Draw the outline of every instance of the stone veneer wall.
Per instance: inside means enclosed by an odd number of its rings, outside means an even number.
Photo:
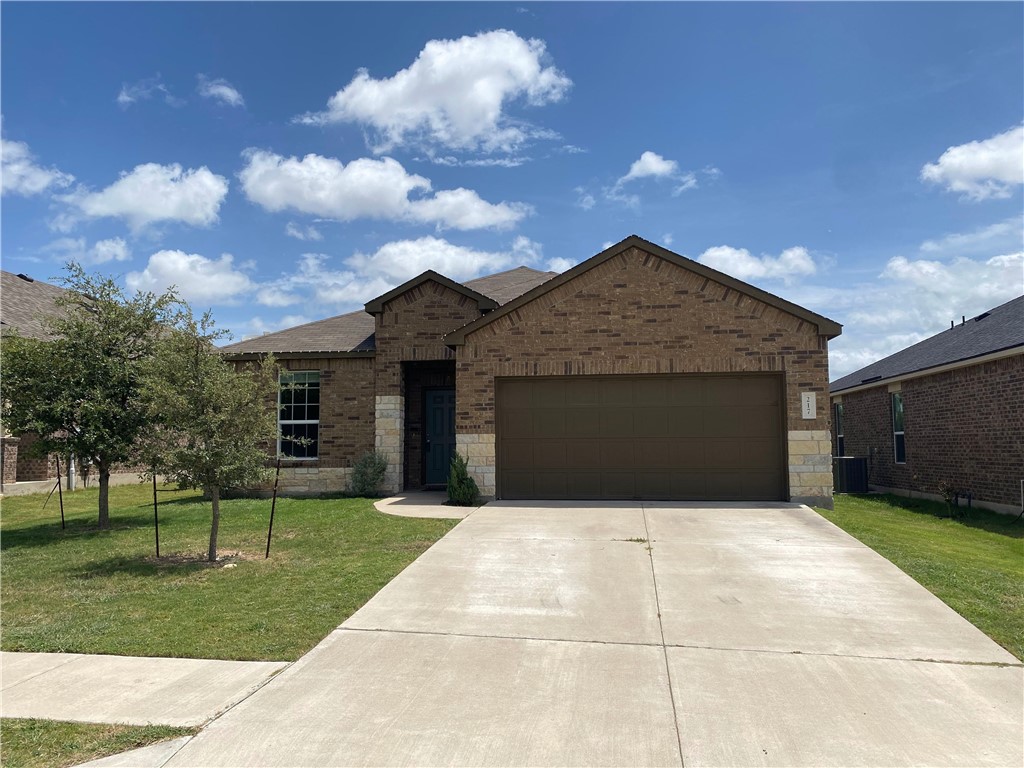
[[[788,473],[790,500],[810,505],[832,507],[833,480],[831,456],[831,433],[827,430],[789,430],[787,443],[788,449]]]
[[[480,434],[458,433],[456,437],[456,451],[467,459],[467,468],[470,474],[476,481],[481,495],[485,497],[494,497],[496,489],[496,448],[495,435],[491,433]]]
[[[970,491],[975,499],[1013,506],[1021,505],[1020,481],[1024,478],[1024,365],[1024,353],[988,362],[906,380],[898,384],[903,397],[906,463],[895,464],[889,386],[883,382],[878,387],[833,396],[832,402],[841,400],[844,406],[844,442],[846,455],[868,457],[870,485],[880,488],[937,494],[939,484],[945,480],[965,491]]]
[[[387,460],[388,464],[383,489],[385,493],[396,493],[402,489],[403,469],[405,397],[398,395],[378,395],[375,399],[376,404],[375,417],[375,447]]]
[[[784,372],[789,445],[808,453],[789,453],[804,457],[791,466],[813,468],[813,472],[790,470],[791,498],[831,507],[832,477],[818,470],[830,461],[827,339],[818,333],[815,325],[638,248],[631,248],[470,334],[457,353],[457,438],[462,446],[495,439],[495,377],[681,373]],[[473,474],[481,488],[493,486],[494,452],[480,457]],[[817,393],[815,418],[802,419],[800,402],[803,391]]]

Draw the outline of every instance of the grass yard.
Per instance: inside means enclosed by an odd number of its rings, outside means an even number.
[[[151,485],[135,485],[110,488],[111,531],[97,531],[96,489],[65,495],[67,529],[62,531],[56,495],[43,510],[44,495],[3,498],[0,525],[0,591],[3,650],[253,660],[294,660],[310,649],[458,522],[394,517],[377,512],[369,499],[278,499],[270,560],[263,559],[271,500],[234,499],[222,501],[218,554],[231,565],[202,563],[209,535],[210,508],[196,492],[160,492],[160,560],[155,559]]]
[[[1014,523],[1014,517],[977,509],[969,511],[966,519],[949,520],[945,504],[895,496],[868,496],[836,495],[834,511],[819,509],[819,513],[895,564],[1018,658],[1024,661],[1024,521]]]
[[[17,719],[5,718],[0,721],[0,764],[5,768],[62,768],[141,747],[157,742],[195,733],[198,729],[161,726],[135,726],[79,723],[34,719]]]

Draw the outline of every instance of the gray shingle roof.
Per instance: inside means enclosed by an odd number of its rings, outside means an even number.
[[[0,332],[7,333],[16,328],[20,335],[33,338],[48,339],[50,335],[41,321],[42,317],[56,314],[61,311],[55,305],[56,299],[68,292],[64,289],[38,280],[27,279],[6,271],[0,271]]]
[[[360,310],[248,339],[222,347],[220,351],[230,355],[273,353],[278,355],[308,353],[333,353],[344,354],[374,352],[375,348],[374,339],[375,321],[373,316]],[[555,276],[555,272],[543,272],[523,266],[463,283],[465,287],[503,304]]]
[[[1016,347],[1024,347],[1024,296],[1021,296],[863,368],[830,383],[831,392],[835,393],[866,383],[883,382],[892,378]]]

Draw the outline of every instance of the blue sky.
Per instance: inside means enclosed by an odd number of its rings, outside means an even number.
[[[239,338],[359,308],[380,293],[429,267],[460,280],[524,264],[559,271],[634,233],[829,316],[846,326],[830,350],[834,378],[1024,292],[1022,192],[1024,164],[1024,5],[1019,3],[863,4],[683,4],[29,3],[2,4],[2,268],[48,280],[71,257],[133,289],[161,290],[173,282],[198,310],[212,307],[218,322]]]

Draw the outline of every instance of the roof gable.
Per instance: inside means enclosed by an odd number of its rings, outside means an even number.
[[[483,312],[489,311],[498,307],[498,302],[491,298],[462,284],[456,282],[432,270],[427,270],[418,276],[372,300],[365,305],[365,311],[373,315],[383,312],[384,305],[405,293],[429,281],[433,281],[455,292],[463,295],[477,302],[479,310]]]
[[[466,336],[562,285],[634,247],[758,300],[816,326],[819,333],[831,338],[840,335],[842,326],[831,320],[751,285],[649,242],[635,235],[631,235],[622,241],[565,272],[545,282],[488,314],[445,336],[445,343],[451,346],[458,346],[465,343]]]
[[[1024,346],[1024,296],[1021,296],[932,336],[832,382],[830,389],[833,394],[866,384],[880,384],[898,377],[941,366],[965,361],[985,355]]]

